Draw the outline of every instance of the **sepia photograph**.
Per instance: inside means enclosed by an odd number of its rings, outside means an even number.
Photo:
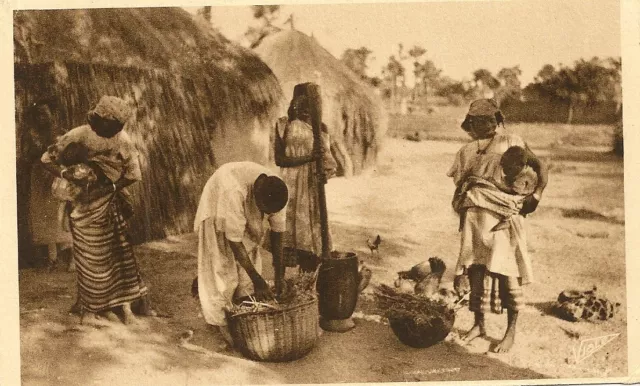
[[[630,314],[634,286],[629,241],[634,239],[630,197],[629,144],[623,145],[637,100],[626,80],[638,76],[625,47],[640,44],[638,25],[626,32],[625,20],[638,20],[638,4],[627,0],[517,0],[338,3],[119,4],[83,2],[47,6],[9,5],[6,54],[13,91],[6,90],[8,146],[3,200],[8,211],[5,260],[16,289],[6,297],[17,332],[12,358],[20,385],[160,385],[498,382],[520,384],[627,382],[638,370],[629,359],[637,317]]]

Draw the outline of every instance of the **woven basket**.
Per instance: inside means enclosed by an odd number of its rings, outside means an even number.
[[[425,348],[433,345],[445,339],[450,332],[455,321],[455,310],[440,302],[401,292],[386,285],[382,284],[376,287],[375,294],[378,306],[384,313],[394,334],[402,343],[415,348]]]
[[[271,310],[233,315],[227,314],[228,325],[236,348],[247,358],[258,361],[275,362],[291,361],[302,357],[309,353],[315,346],[318,335],[318,303],[316,298],[307,302],[293,306],[287,309],[279,310]]]
[[[453,326],[455,319],[455,314],[452,313],[448,314],[443,314],[443,317],[432,318],[430,325],[422,325],[416,324],[413,318],[406,317],[402,318],[389,318],[389,323],[392,330],[398,339],[403,343],[411,347],[418,348],[424,348],[429,347],[444,340],[450,332]]]

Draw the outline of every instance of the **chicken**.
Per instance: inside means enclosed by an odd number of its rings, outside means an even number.
[[[367,245],[371,251],[372,256],[374,251],[375,251],[379,253],[379,246],[382,240],[381,239],[380,235],[377,235],[375,239],[374,240],[368,239],[367,240]]]
[[[469,279],[467,275],[458,275],[454,280],[454,290],[459,298],[463,298],[465,296],[471,291],[470,286]]]
[[[442,277],[447,268],[445,264],[439,257],[432,257],[428,260],[431,272],[427,274],[424,278],[420,279],[414,288],[414,292],[415,294],[423,297],[432,298],[439,293]]]
[[[421,136],[420,132],[416,132],[413,134],[409,134],[405,135],[404,139],[407,140],[416,142],[420,142],[421,140]]]
[[[398,272],[398,274],[401,278],[413,280],[419,282],[426,278],[429,274],[434,273],[440,273],[442,277],[442,273],[447,269],[443,261],[437,257],[432,257],[428,259],[428,260],[415,265],[410,270]]]
[[[372,271],[367,267],[366,267],[362,261],[360,261],[358,272],[358,293],[360,293],[369,285],[372,275]]]
[[[400,292],[407,293],[414,293],[415,281],[399,277],[395,280],[394,285]]]

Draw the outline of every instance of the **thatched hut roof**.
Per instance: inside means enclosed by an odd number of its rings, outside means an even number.
[[[343,169],[344,174],[357,173],[363,169],[374,164],[380,141],[386,132],[386,117],[381,100],[371,87],[363,82],[347,67],[321,46],[315,39],[295,30],[287,30],[266,37],[255,50],[276,75],[279,80],[287,100],[291,98],[295,84],[306,82],[314,82],[320,84],[323,95],[323,117],[338,148],[337,158]]]
[[[252,52],[229,41],[206,24],[179,8],[134,8],[128,9],[50,10],[18,11],[14,13],[14,45],[17,147],[19,165],[35,164],[33,157],[21,152],[30,129],[25,116],[29,105],[45,100],[53,114],[53,134],[59,134],[85,122],[87,112],[102,95],[116,95],[128,100],[136,110],[135,118],[126,127],[139,149],[143,171],[143,182],[132,188],[137,206],[132,228],[136,240],[146,240],[192,230],[193,217],[203,185],[218,165],[232,160],[251,160],[262,163],[268,162],[270,128],[278,113],[277,109],[283,97],[278,81],[270,69]]]

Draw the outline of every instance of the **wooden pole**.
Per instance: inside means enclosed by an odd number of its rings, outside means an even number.
[[[328,216],[326,203],[325,184],[326,180],[323,159],[320,155],[315,161],[316,165],[318,200],[320,216],[321,226],[322,254],[321,256],[322,260],[330,258],[329,234],[328,229]],[[310,108],[311,121],[314,138],[314,146],[315,154],[323,154],[323,143],[321,137],[322,111],[322,103],[320,89],[319,85],[312,83],[306,83],[305,86],[309,100]]]

